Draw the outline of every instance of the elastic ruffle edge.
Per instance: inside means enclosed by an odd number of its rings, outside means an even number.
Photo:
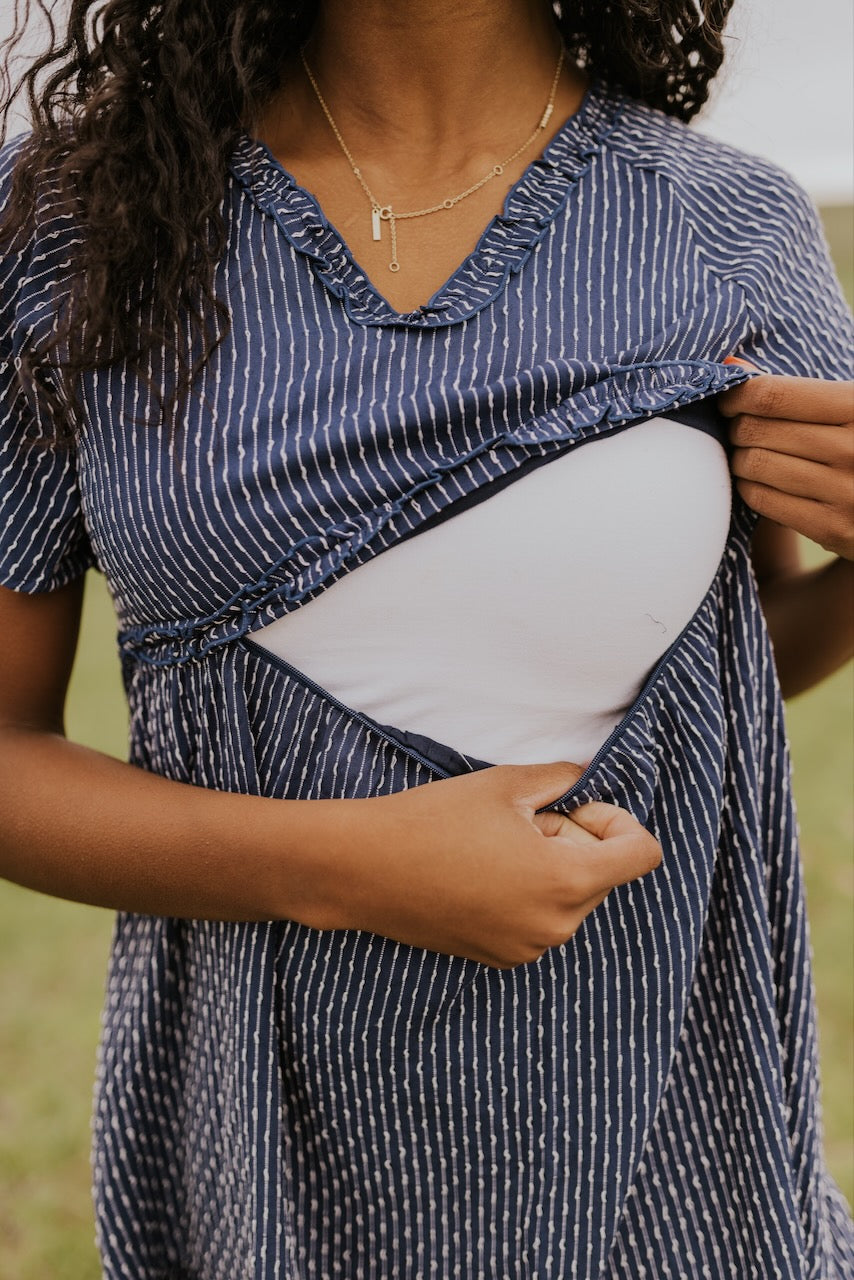
[[[357,265],[339,232],[330,224],[314,197],[275,159],[266,144],[243,131],[238,140],[230,165],[232,174],[262,211],[273,217],[293,247],[310,260],[318,277],[343,304],[349,318],[359,324],[434,327],[456,323],[482,311],[502,290],[509,277],[521,269],[616,124],[625,104],[622,96],[594,77],[577,112],[567,121],[509,191],[502,211],[489,222],[471,253],[425,305],[407,313],[397,313],[379,293]]]
[[[125,628],[117,636],[124,663],[162,667],[204,659],[211,651],[241,638],[257,625],[260,613],[277,605],[296,605],[330,579],[418,496],[483,453],[572,443],[606,434],[611,429],[703,399],[758,375],[744,368],[701,360],[638,364],[608,372],[608,376],[568,397],[558,406],[516,428],[485,439],[474,448],[434,467],[398,498],[343,524],[337,524],[292,544],[257,581],[241,587],[214,612],[197,618]],[[317,547],[313,573],[294,575],[293,564],[300,552]],[[284,608],[267,620],[289,611]]]

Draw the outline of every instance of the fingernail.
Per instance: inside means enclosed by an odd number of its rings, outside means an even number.
[[[752,370],[757,368],[750,362],[741,358],[733,356],[728,356],[723,359],[722,363],[727,364],[734,364]]]

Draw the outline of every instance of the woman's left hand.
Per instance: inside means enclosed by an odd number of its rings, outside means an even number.
[[[717,405],[723,415],[732,419],[729,435],[734,448],[730,464],[740,496],[755,512],[798,532],[845,559],[854,560],[854,382],[848,382],[766,374],[718,395]],[[749,368],[757,367],[740,358],[728,357],[723,363],[737,363]]]

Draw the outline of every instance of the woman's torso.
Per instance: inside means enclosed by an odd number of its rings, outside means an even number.
[[[658,417],[535,469],[490,498],[393,547],[298,609],[253,634],[255,640],[318,682],[343,703],[385,724],[402,725],[492,763],[526,763],[563,758],[581,762],[592,758],[634,698],[645,675],[693,615],[717,569],[729,527],[731,490],[726,452],[715,435]]]
[[[448,1262],[447,1273],[509,1274],[508,1256],[549,1275],[681,1274],[689,1257],[712,1276],[828,1274],[834,1210],[821,1166],[807,938],[779,690],[749,562],[750,518],[740,500],[715,586],[637,706],[561,807],[603,800],[625,808],[661,838],[666,857],[655,874],[612,891],[581,938],[511,972],[396,944],[363,930],[315,931],[292,920],[237,925],[122,915],[113,945],[96,1114],[96,1195],[108,1276],[162,1274],[184,1262],[200,1275],[257,1274],[270,1255],[289,1273],[410,1274],[414,1241]],[[232,304],[233,324],[174,433],[159,429],[150,384],[117,367],[84,380],[86,429],[76,458],[21,448],[10,457],[3,579],[18,588],[51,590],[97,557],[118,605],[135,765],[200,786],[298,800],[390,794],[433,778],[429,758],[347,714],[243,641],[367,569],[408,537],[428,551],[431,519],[458,513],[461,501],[499,510],[499,482],[523,492],[527,462],[558,478],[619,430],[640,439],[646,418],[707,400],[747,375],[719,362],[746,341],[774,344],[773,325],[790,316],[796,354],[816,329],[801,300],[751,311],[740,276],[760,275],[761,252],[735,258],[729,237],[739,205],[767,235],[787,190],[728,154],[724,192],[718,146],[599,92],[516,188],[506,213],[422,314],[398,316],[373,292],[315,205],[248,139],[238,146],[226,203],[228,246],[216,283]],[[33,326],[51,324],[74,229],[52,219],[16,272],[8,342],[13,356]],[[848,368],[836,325],[826,325],[825,368]],[[692,1197],[673,1200],[673,1169]],[[599,546],[584,561],[595,577]]]

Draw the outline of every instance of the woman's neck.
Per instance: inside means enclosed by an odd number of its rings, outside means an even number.
[[[420,170],[434,162],[447,172],[458,160],[468,168],[479,154],[493,159],[534,125],[545,105],[561,42],[549,0],[382,0],[322,0],[316,24],[306,47],[306,57],[340,131],[359,159],[406,171],[416,157]],[[276,134],[301,135],[307,152],[334,152],[338,147],[297,57],[288,64],[281,91],[271,105]],[[565,67],[555,107],[555,119],[564,118],[578,107],[587,82],[577,70]]]

